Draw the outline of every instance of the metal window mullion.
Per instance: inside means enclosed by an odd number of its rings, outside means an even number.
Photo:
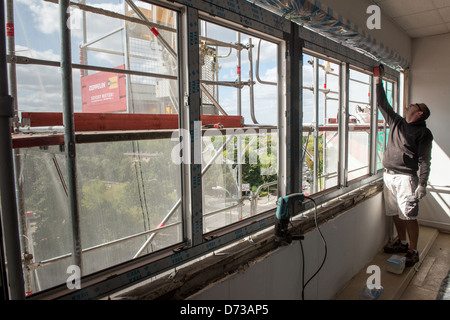
[[[340,80],[340,94],[339,117],[338,131],[339,133],[339,147],[338,184],[340,188],[346,187],[348,182],[348,134],[349,130],[348,121],[349,117],[348,113],[349,103],[349,64],[344,62],[340,64],[341,73]]]
[[[242,155],[245,153],[242,149],[242,135],[237,135],[237,152],[238,174],[238,189],[239,198],[242,198],[242,189],[243,179],[242,168],[243,170],[242,161]],[[237,66],[236,65],[237,71],[237,83],[241,83],[242,79],[241,70],[241,65],[242,59],[241,50],[236,50]],[[237,88],[237,115],[242,116],[242,88],[241,86]],[[241,41],[241,32],[237,31],[237,37],[236,42],[240,47]],[[243,216],[242,205],[239,208],[239,220],[241,220]]]
[[[327,132],[323,132],[322,151],[323,155],[322,156],[323,161],[322,162],[322,173],[319,177],[319,179],[323,179],[323,184],[322,189],[326,189],[326,185],[327,179],[326,174],[328,169],[327,166],[327,156],[328,158],[327,151]],[[324,112],[323,121],[325,127],[327,124],[328,102],[328,93],[324,92]],[[328,77],[327,78],[328,72],[324,67],[324,82],[325,86],[327,85]],[[322,90],[319,91],[322,92]]]
[[[6,43],[5,1],[0,4],[0,70],[2,75],[0,79],[0,189],[1,199],[0,239],[1,255],[0,262],[2,263],[0,279],[3,298],[8,298],[14,300],[23,300],[25,296],[21,251],[20,246],[19,224],[17,214],[17,208],[15,187],[13,153],[11,135],[11,120],[14,116],[14,102],[13,97],[9,95],[7,74]],[[12,4],[12,0],[8,4],[9,9]]]
[[[184,101],[180,101],[180,129],[189,135],[183,138],[183,157],[186,161],[182,161],[182,187],[183,197],[182,206],[184,222],[183,226],[185,239],[190,246],[200,245],[203,241],[202,175],[201,146],[201,126],[199,126],[201,119],[200,71],[199,58],[199,37],[200,35],[198,11],[191,7],[186,7],[182,14],[182,27],[180,31],[182,48],[179,58],[179,63],[182,81],[180,98]]]
[[[394,107],[393,105],[394,110],[399,110],[400,101],[399,88],[399,81],[394,81],[393,84],[393,95],[394,95],[393,99]]]
[[[370,142],[369,146],[370,146],[369,174],[371,175],[376,174],[377,170],[377,158],[376,160],[377,152],[378,130],[378,124],[377,109],[375,97],[375,83],[373,75],[370,79],[371,83],[371,91],[370,95],[371,99],[370,103],[371,107],[371,117],[370,138]]]
[[[20,232],[22,235],[28,235],[28,231],[27,218],[25,212],[24,185],[23,181],[22,170],[23,163],[21,154],[21,150],[14,149],[13,153],[14,155],[14,171],[16,188],[17,206]],[[17,130],[19,126],[19,119],[18,102],[17,87],[16,64],[12,63],[8,63],[8,81],[9,91],[14,101],[14,115],[13,122],[14,130]],[[25,283],[25,292],[32,292],[31,279],[31,273],[27,265],[31,262],[32,256],[29,251],[30,247],[29,238],[26,236],[22,236],[20,239],[24,260],[23,270]],[[14,10],[13,1],[11,0],[6,1],[6,23],[10,25],[14,25]],[[10,34],[7,38],[7,55],[15,55],[15,36]]]
[[[302,157],[302,132],[301,128],[302,122],[302,98],[301,94],[302,90],[301,80],[302,72],[302,41],[299,37],[298,25],[291,22],[291,32],[284,37],[285,42],[279,45],[279,60],[278,64],[280,72],[278,82],[278,93],[280,98],[279,103],[278,137],[280,146],[278,154],[279,158],[279,167],[278,188],[281,196],[289,194],[301,192],[302,177],[301,175],[302,165],[301,161]],[[283,96],[287,97],[282,100]]]
[[[60,0],[59,4],[60,18],[61,60],[60,65],[61,69],[62,91],[63,116],[64,130],[64,141],[65,148],[68,179],[67,183],[68,187],[69,209],[72,221],[73,251],[74,263],[80,268],[81,274],[83,269],[82,262],[82,252],[79,209],[77,192],[76,151],[76,147],[74,119],[73,90],[72,83],[71,33],[67,22],[70,18],[70,12],[69,10],[70,0]]]
[[[130,62],[129,43],[127,31],[127,26],[125,21],[123,21],[123,27],[121,27],[115,30],[122,30],[123,28],[123,35],[124,51],[125,69],[128,70],[130,69]],[[131,76],[125,73],[125,77],[126,81],[125,80],[126,88],[126,99],[127,113],[134,113],[134,105],[132,101],[133,99],[131,81]],[[127,3],[125,0],[123,3],[124,8],[124,12],[127,12]],[[115,32],[117,31],[112,31]]]
[[[286,160],[287,158],[286,154],[287,150],[286,131],[287,113],[286,106],[288,98],[287,91],[288,84],[287,77],[288,70],[286,62],[286,42],[282,42],[278,47],[278,60],[277,64],[278,68],[278,111],[277,116],[278,138],[278,159],[277,157],[278,173],[277,177],[278,183],[278,196],[285,196],[287,189]],[[286,92],[286,94],[281,95],[280,92]]]
[[[314,140],[314,152],[313,171],[314,175],[313,176],[313,192],[317,192],[319,188],[318,187],[318,180],[319,158],[319,100],[319,61],[317,57],[314,57],[314,80],[313,78],[314,84],[313,88],[314,96],[314,136],[313,134]]]

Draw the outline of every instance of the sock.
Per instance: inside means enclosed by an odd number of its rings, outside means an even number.
[[[403,245],[407,245],[409,243],[405,240],[401,240],[401,244]]]

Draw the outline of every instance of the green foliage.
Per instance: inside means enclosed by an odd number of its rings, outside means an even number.
[[[317,168],[319,178],[323,173],[323,143],[324,135],[320,134],[318,138],[319,159]],[[311,173],[314,174],[314,163],[310,156],[305,156],[305,158],[306,164]],[[307,151],[313,156],[314,156],[314,139],[309,138],[311,139],[308,139],[307,147]],[[322,180],[324,179],[319,179],[319,188],[321,188]],[[306,138],[303,138],[304,142],[306,141]]]
[[[242,166],[242,175],[243,183],[249,183],[252,191],[256,192],[258,187],[263,184],[275,181],[277,181],[277,154],[276,141],[276,137],[268,135],[267,137],[258,136],[257,142],[252,143],[245,154],[245,162]],[[261,190],[259,195],[262,196],[267,193],[267,190]],[[250,142],[250,138],[248,137],[245,142],[247,144]],[[254,162],[256,157],[256,163]]]

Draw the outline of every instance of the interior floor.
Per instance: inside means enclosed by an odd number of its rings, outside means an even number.
[[[440,232],[431,247],[414,276],[400,298],[402,300],[435,300],[438,294],[442,281],[448,274],[450,270],[450,234],[446,233]]]
[[[366,272],[368,266],[375,265],[380,267],[381,275],[381,284],[383,291],[377,300],[436,300],[440,288],[443,280],[447,277],[450,269],[450,234],[438,231],[437,229],[421,226],[420,229],[418,249],[420,254],[420,261],[413,267],[405,268],[401,274],[392,273],[387,270],[387,260],[393,255],[382,252],[378,253],[373,260],[354,277],[346,285],[335,297],[336,300],[360,300],[362,291],[365,287],[370,274]]]

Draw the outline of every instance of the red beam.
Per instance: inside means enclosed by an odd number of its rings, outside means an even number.
[[[167,129],[178,129],[178,115],[174,114],[132,114],[110,113],[74,113],[74,119],[75,131],[103,131],[126,130],[144,130]],[[62,113],[58,113],[46,112],[42,113],[34,112],[22,112],[22,119],[29,119],[29,123],[30,127],[38,127],[63,126],[63,117]],[[203,125],[208,124],[214,124],[221,123],[224,128],[239,127],[243,126],[243,117],[239,116],[202,115],[201,120]]]
[[[243,127],[244,125],[244,121],[242,116],[232,116],[226,115],[228,116],[216,115],[201,115],[202,126],[203,125],[212,124],[216,124],[220,123],[222,124],[224,128],[228,128]]]
[[[178,129],[178,115],[174,114],[131,114],[109,113],[74,113],[75,131],[79,132],[86,131],[128,131],[149,130],[166,129],[173,130]],[[13,148],[24,148],[53,145],[60,145],[64,144],[64,135],[60,134],[50,134],[46,135],[42,134],[12,134]],[[22,112],[22,119],[28,119],[29,127],[46,127],[63,126],[63,117],[62,113],[54,112]],[[202,125],[220,123],[224,128],[243,127],[243,116],[201,115]]]
[[[64,144],[64,135],[36,135],[23,134],[19,135],[12,135],[12,145],[14,149],[21,148],[28,148],[42,146],[56,145],[60,145]]]

